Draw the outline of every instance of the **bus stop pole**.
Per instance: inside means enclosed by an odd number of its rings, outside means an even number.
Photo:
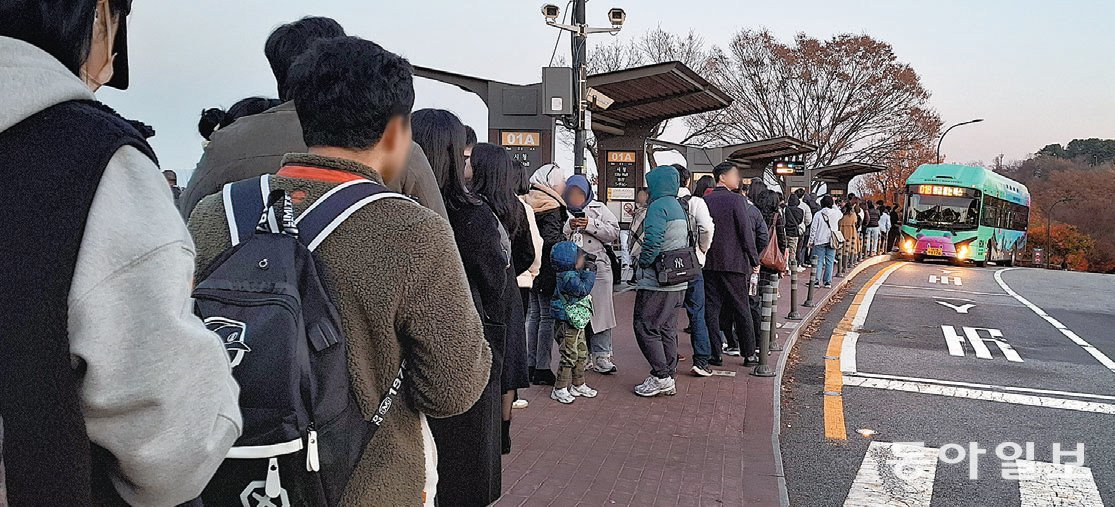
[[[773,293],[770,320],[769,351],[781,351],[782,349],[778,342],[778,338],[777,311],[778,301],[781,297],[779,287],[781,277],[779,273],[772,273],[769,276]]]
[[[818,259],[816,255],[812,255],[811,258],[811,266],[809,271],[809,275],[807,279],[807,294],[806,301],[802,303],[802,307],[813,307],[814,305],[813,299],[814,289],[814,280],[817,268]]]
[[[798,279],[797,264],[796,259],[791,259],[790,270],[790,310],[787,316],[787,320],[801,320],[801,317],[797,309],[798,293]]]

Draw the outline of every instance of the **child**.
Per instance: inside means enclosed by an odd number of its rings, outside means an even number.
[[[598,392],[585,385],[584,372],[588,356],[585,328],[592,318],[592,305],[590,293],[595,281],[594,262],[586,263],[586,254],[573,242],[565,241],[554,245],[551,254],[551,262],[556,274],[556,286],[551,306],[555,321],[555,333],[560,339],[560,371],[550,398],[565,404],[571,403],[579,396],[591,398],[596,396]]]

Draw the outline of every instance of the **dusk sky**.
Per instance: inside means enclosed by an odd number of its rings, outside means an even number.
[[[1023,158],[1047,144],[1088,137],[1115,138],[1115,68],[1109,57],[1115,53],[1115,2],[1100,0],[1052,2],[1046,0],[826,1],[745,2],[728,0],[594,0],[589,3],[588,22],[604,26],[606,11],[613,6],[625,8],[629,16],[621,37],[632,37],[658,25],[675,33],[696,29],[711,44],[724,46],[738,29],[766,27],[786,41],[799,31],[822,39],[838,33],[864,33],[892,44],[899,59],[913,66],[932,95],[931,103],[947,125],[982,116],[984,123],[958,128],[948,135],[943,151],[954,162],[989,161],[1001,152],[1008,160]],[[159,134],[152,141],[164,168],[178,170],[183,185],[202,154],[196,126],[202,108],[227,107],[244,96],[276,96],[275,85],[261,48],[273,27],[309,14],[336,17],[350,34],[370,39],[420,65],[516,83],[535,82],[549,60],[557,30],[546,26],[539,10],[540,2],[522,0],[446,1],[415,0],[402,2],[335,0],[314,2],[283,0],[196,0],[188,2],[136,2],[129,26],[132,86],[126,93],[105,89],[98,96],[123,114],[152,124]],[[416,79],[417,107],[450,108],[481,133],[486,127],[486,110],[478,97],[447,85]],[[559,160],[571,160],[568,148],[558,145]],[[607,43],[609,35],[596,35],[589,44]],[[563,38],[558,54],[568,54],[568,39]]]

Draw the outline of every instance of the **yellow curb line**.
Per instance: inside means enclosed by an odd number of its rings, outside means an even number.
[[[825,353],[824,415],[825,438],[829,440],[847,440],[842,393],[843,381],[840,360],[844,339],[847,333],[853,330],[853,321],[867,293],[875,283],[879,279],[887,273],[889,268],[885,268],[876,273],[861,289],[855,296],[847,311],[832,333]]]

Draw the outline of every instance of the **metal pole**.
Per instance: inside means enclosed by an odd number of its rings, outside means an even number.
[[[807,279],[807,294],[806,301],[802,303],[802,307],[813,307],[814,305],[813,299],[814,289],[814,280],[817,268],[818,268],[818,257],[814,255],[815,256],[811,256],[811,265],[808,278]]]
[[[845,246],[847,242],[844,242],[839,248],[835,249],[834,260],[834,277],[842,277],[844,272],[844,263],[846,258],[845,251]]]
[[[787,320],[801,320],[801,317],[797,309],[798,291],[797,283],[798,279],[796,256],[791,260],[790,275],[790,310],[787,316]]]
[[[780,281],[780,274],[776,273],[771,273],[769,277],[773,293],[772,309],[770,318],[769,351],[781,351],[782,347],[778,343],[777,309],[778,301],[780,297],[779,285]]]
[[[977,119],[971,120],[953,125],[946,129],[939,139],[936,151],[936,163],[939,164],[941,163],[940,149],[945,135],[954,128],[960,126],[983,121],[982,117]]]
[[[574,155],[574,174],[585,174],[585,162],[586,138],[585,122],[586,68],[586,43],[587,39],[585,6],[587,0],[573,0],[572,21],[581,31],[572,34],[571,40],[572,48],[572,63],[574,71],[574,104],[576,108]]]
[[[776,375],[768,364],[770,345],[769,337],[772,325],[772,321],[774,294],[774,290],[768,278],[768,282],[762,287],[761,318],[760,332],[758,337],[759,353],[759,362],[752,372],[753,376],[768,377]]]

